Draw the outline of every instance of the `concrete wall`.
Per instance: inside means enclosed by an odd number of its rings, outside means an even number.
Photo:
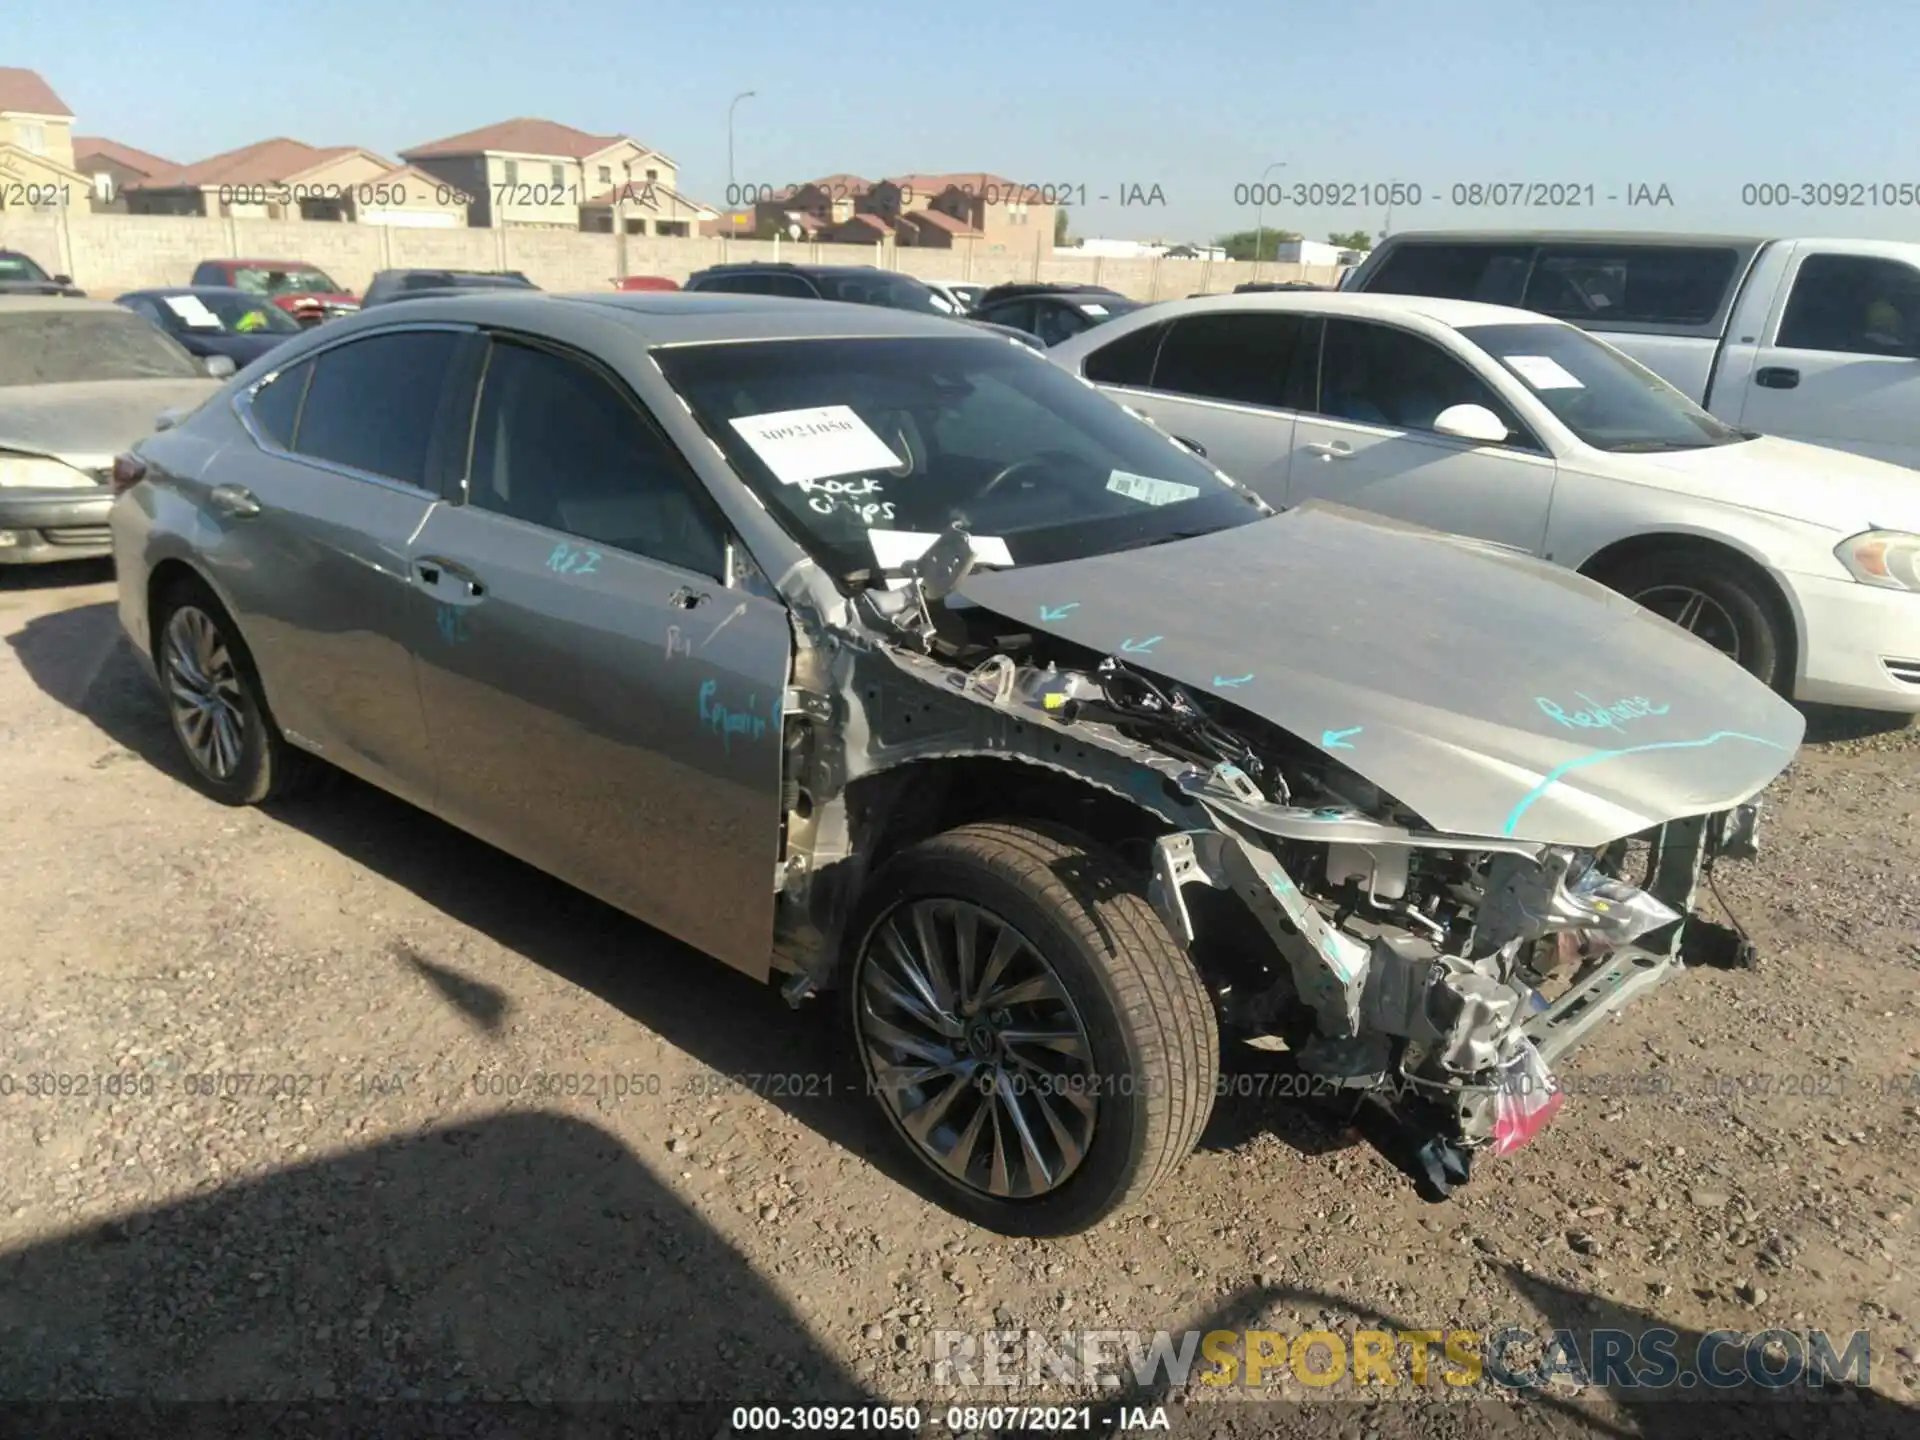
[[[926,278],[988,284],[1030,280],[1095,282],[1142,300],[1180,298],[1195,292],[1224,293],[1245,280],[1332,282],[1335,270],[1273,263],[1226,262],[1088,257],[1053,250],[1044,231],[1032,253],[993,252],[965,240],[951,249],[813,245],[714,237],[678,239],[522,228],[448,230],[334,223],[101,214],[80,210],[51,215],[0,211],[0,247],[22,249],[51,271],[66,273],[97,297],[109,298],[139,287],[186,284],[197,261],[239,257],[300,260],[317,266],[357,294],[378,269],[410,266],[521,270],[543,288],[560,291],[608,289],[617,274],[659,275],[683,282],[691,272],[722,261],[771,260],[840,264],[876,264]]]

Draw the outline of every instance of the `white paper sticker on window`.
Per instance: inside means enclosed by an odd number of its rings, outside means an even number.
[[[1109,491],[1154,506],[1166,505],[1194,498],[1202,493],[1199,487],[1135,474],[1119,470],[1113,470],[1105,488]]]
[[[1083,304],[1078,306],[1084,314],[1095,316],[1105,316],[1109,314],[1108,309],[1102,305],[1096,304]]]
[[[170,295],[162,297],[165,304],[189,326],[195,328],[207,328],[218,330],[223,328],[220,318],[207,307],[200,297],[193,295]]]
[[[781,483],[806,488],[815,480],[875,469],[897,469],[903,462],[851,408],[846,406],[825,406],[739,417],[730,422]]]
[[[877,563],[882,570],[897,569],[920,557],[941,537],[936,533],[879,530],[875,529],[868,532]],[[978,564],[1008,566],[1014,563],[1003,538],[969,535],[968,541]]]
[[[1503,358],[1510,367],[1537,390],[1585,388],[1583,383],[1551,357],[1528,355],[1510,355]]]

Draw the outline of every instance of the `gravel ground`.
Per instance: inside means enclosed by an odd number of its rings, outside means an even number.
[[[1358,1139],[1271,1095],[1224,1098],[1198,1154],[1152,1207],[1065,1242],[1015,1242],[966,1228],[918,1195],[832,1048],[827,1020],[358,783],[274,812],[222,809],[184,785],[159,706],[119,638],[105,571],[0,575],[0,1087],[0,1399],[155,1397],[776,1401],[817,1394],[945,1399],[931,1372],[933,1331],[1108,1329],[1588,1326],[1872,1331],[1871,1389],[1848,1391],[1846,1434],[1903,1421],[1920,1401],[1914,1238],[1920,1149],[1920,732],[1829,716],[1772,794],[1763,860],[1725,868],[1720,890],[1762,950],[1755,970],[1692,969],[1598,1034],[1568,1068],[1575,1093],[1547,1136],[1434,1207]],[[1672,1435],[1680,1407],[1587,1389],[1530,1404],[1461,1404],[1439,1385],[1288,1410],[1233,1404],[1221,1392],[1157,1395],[1235,1433],[1475,1434],[1508,1425]],[[807,1076],[776,1095],[740,1074]],[[1311,1399],[1293,1379],[1268,1393]]]

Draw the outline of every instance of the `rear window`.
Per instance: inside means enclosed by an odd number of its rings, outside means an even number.
[[[1100,383],[1139,387],[1150,385],[1156,354],[1169,326],[1163,323],[1143,326],[1089,353],[1083,364],[1083,374],[1088,380]]]
[[[1714,319],[1733,280],[1740,253],[1731,248],[1656,246],[1545,246],[1539,253],[1521,307],[1579,323],[1706,324]]]
[[[1519,305],[1535,251],[1531,245],[1443,244],[1408,243],[1394,247],[1363,287],[1369,291],[1477,301],[1492,304]]]

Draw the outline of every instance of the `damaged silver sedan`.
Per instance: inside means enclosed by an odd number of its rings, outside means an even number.
[[[496,294],[424,299],[296,338],[231,381],[227,395],[127,458],[113,522],[123,624],[156,673],[197,783],[229,804],[282,795],[325,761],[366,778],[805,1002],[830,996],[876,1102],[945,1204],[1003,1232],[1070,1234],[1141,1198],[1193,1149],[1214,1103],[1224,1044],[1284,1050],[1304,1093],[1371,1118],[1430,1195],[1463,1183],[1475,1153],[1525,1144],[1559,1103],[1552,1067],[1587,1031],[1676,970],[1703,868],[1754,853],[1758,794],[1790,761],[1803,733],[1800,714],[1710,647],[1595,584],[1531,558],[1318,504],[1277,515],[1186,447],[1022,347],[930,317],[752,297]]]

